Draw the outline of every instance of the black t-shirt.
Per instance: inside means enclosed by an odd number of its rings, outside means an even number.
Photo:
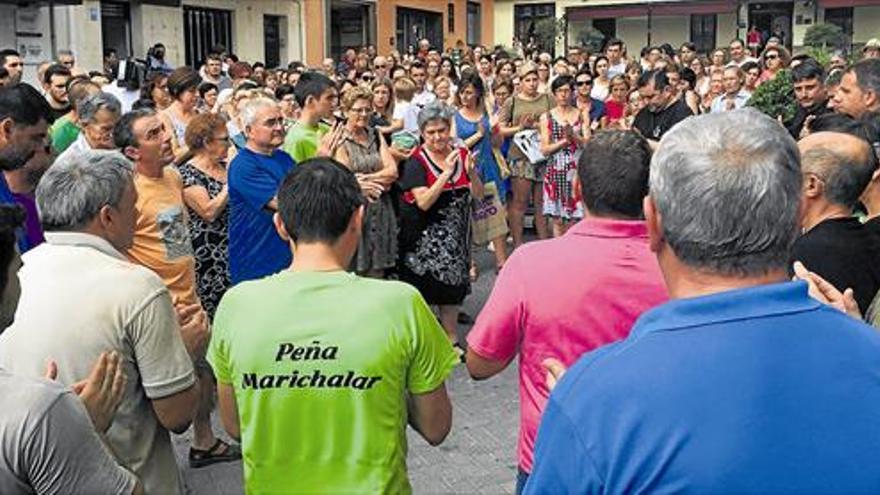
[[[652,112],[647,108],[642,109],[635,117],[633,125],[646,139],[655,140],[659,140],[667,132],[678,123],[693,114],[690,108],[682,99],[678,99],[675,103],[663,110],[656,113]]]
[[[808,117],[813,116],[817,117],[834,111],[827,107],[828,99],[810,108],[806,108],[799,106],[794,119],[788,124],[787,129],[795,140],[800,140],[800,134]]]
[[[55,108],[50,106],[50,110],[53,118],[53,121],[56,120],[70,112],[72,108],[70,105],[68,105],[62,108]]]
[[[792,261],[801,261],[807,269],[818,274],[840,290],[853,289],[855,298],[863,315],[880,288],[880,239],[872,225],[862,225],[856,217],[824,220],[798,239],[793,246]]]

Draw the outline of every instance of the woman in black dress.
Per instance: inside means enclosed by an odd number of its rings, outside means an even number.
[[[188,208],[189,225],[195,259],[197,284],[197,291],[205,310],[212,319],[222,296],[231,284],[228,266],[228,221],[227,206],[228,198],[226,162],[229,144],[229,136],[224,118],[214,114],[200,114],[193,118],[187,127],[185,138],[186,145],[194,154],[192,159],[179,167],[184,187],[184,201]]]
[[[438,305],[440,320],[451,341],[457,342],[456,326],[459,307],[470,290],[470,249],[471,193],[482,198],[482,185],[472,157],[467,148],[454,146],[450,130],[454,109],[438,101],[428,105],[419,112],[418,123],[424,144],[415,149],[411,157],[404,165],[400,185],[403,192],[400,210],[399,259],[399,279],[416,286],[429,304]]]

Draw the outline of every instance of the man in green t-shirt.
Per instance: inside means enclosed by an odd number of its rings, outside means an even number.
[[[322,74],[314,72],[309,72],[302,75],[294,90],[294,96],[301,109],[300,119],[289,129],[282,148],[298,163],[317,156],[333,156],[343,131],[341,123],[334,127],[329,126],[325,121],[333,118],[333,111],[338,105],[338,93],[334,82],[328,77]]]
[[[218,380],[219,407],[224,426],[233,437],[242,439],[246,493],[310,492],[347,493],[410,493],[406,464],[406,428],[407,422],[432,445],[440,444],[450,430],[452,413],[444,382],[458,359],[440,325],[417,290],[403,283],[362,278],[346,272],[359,241],[364,210],[361,190],[352,172],[329,158],[316,158],[300,164],[283,182],[278,192],[278,211],[274,218],[279,235],[290,242],[294,260],[290,269],[263,279],[241,283],[226,293],[217,311],[208,356]]]

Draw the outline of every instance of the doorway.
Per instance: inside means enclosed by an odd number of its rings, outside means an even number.
[[[403,53],[410,49],[416,50],[420,39],[424,38],[428,39],[433,47],[443,47],[442,14],[433,12],[415,9],[397,7],[396,22],[397,29],[396,36],[397,48]]]
[[[756,26],[762,35],[762,45],[772,36],[782,37],[782,44],[790,50],[792,39],[791,33],[792,29],[793,2],[766,2],[749,4],[749,30],[752,25]]]
[[[273,15],[264,15],[264,20],[263,24],[264,32],[264,62],[267,68],[276,68],[280,65],[281,55],[281,37],[280,33],[281,17]]]
[[[369,4],[352,0],[333,0],[330,4],[330,23],[331,27],[329,35],[330,55],[338,60],[346,49],[351,48],[359,49],[373,43],[373,30],[371,24],[371,8]]]

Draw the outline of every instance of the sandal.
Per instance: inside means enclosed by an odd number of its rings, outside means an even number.
[[[465,362],[466,364],[466,351],[462,345],[458,342],[457,341],[453,343],[453,347],[456,353],[459,357],[460,362],[464,364]]]
[[[469,276],[470,280],[472,283],[477,281],[479,277],[479,271],[476,265],[472,264],[469,270]]]
[[[214,445],[210,448],[206,450],[191,448],[189,452],[189,466],[193,468],[198,468],[221,462],[227,462],[241,460],[241,452],[240,447],[226,443],[223,440],[217,439]]]

